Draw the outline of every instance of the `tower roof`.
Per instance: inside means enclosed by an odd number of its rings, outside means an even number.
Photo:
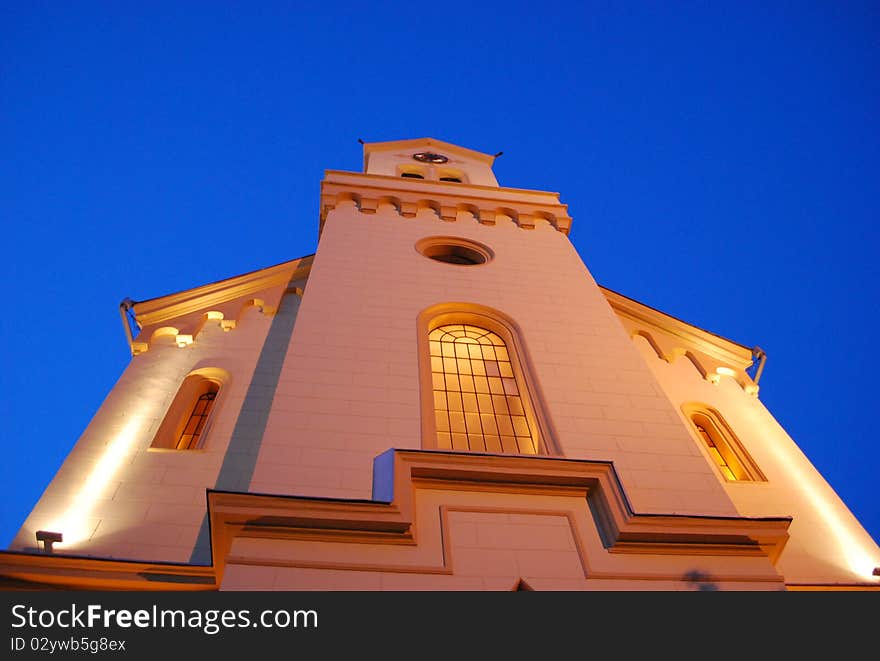
[[[430,148],[458,155],[484,163],[491,167],[495,160],[496,156],[463,147],[428,137],[423,138],[380,142],[364,143],[364,170],[367,171],[371,154],[381,152],[404,150],[409,151]]]

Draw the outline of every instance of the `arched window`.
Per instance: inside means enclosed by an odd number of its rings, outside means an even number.
[[[180,434],[175,447],[179,450],[193,449],[199,446],[199,441],[206,422],[213,406],[215,398],[219,389],[215,384],[211,384],[206,391],[197,398],[192,410]]]
[[[706,450],[726,481],[753,481],[765,479],[745,449],[718,412],[711,408],[692,405],[684,407],[685,413]]]
[[[480,326],[464,323],[451,323],[434,327],[428,334],[433,396],[433,409],[436,432],[436,447],[443,449],[497,453],[536,454],[543,452],[537,423],[526,391],[522,384],[516,357],[499,334]]]
[[[194,450],[204,446],[206,432],[217,398],[226,376],[225,371],[214,368],[204,368],[186,376],[177,393],[151,444],[151,448],[178,450]]]

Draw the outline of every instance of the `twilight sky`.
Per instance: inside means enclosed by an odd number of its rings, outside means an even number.
[[[873,536],[880,541],[876,438],[866,414],[878,411],[873,372],[880,289],[880,194],[880,4],[867,2],[646,2],[322,3],[320,2],[5,3],[0,9],[0,216],[5,237],[0,268],[6,307],[0,325],[2,442],[0,548],[5,548],[130,360],[117,306],[124,297],[142,300],[204,284],[315,252],[319,185],[324,169],[362,170],[361,138],[368,142],[431,137],[492,154],[503,151],[494,169],[502,186],[558,191],[574,222],[570,237],[598,283],[720,335],[767,352],[760,398]]]

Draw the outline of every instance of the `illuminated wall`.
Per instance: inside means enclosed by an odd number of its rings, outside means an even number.
[[[644,308],[641,312],[654,319],[636,321],[624,314],[622,319],[648,366],[686,424],[688,411],[708,408],[719,414],[753,461],[757,475],[749,479],[735,479],[721,471],[716,472],[716,479],[725,489],[741,516],[791,516],[790,539],[777,565],[789,585],[878,582],[871,572],[880,564],[880,549],[834,491],[763,404],[753,380],[730,353],[724,361],[718,348],[726,341],[693,335],[689,337],[671,332],[670,327],[681,323]],[[715,463],[702,437],[694,434],[694,445],[702,451],[708,466]],[[738,350],[730,342],[725,350]]]
[[[63,542],[54,544],[55,553],[91,554],[99,557],[184,562],[189,561],[205,516],[205,489],[215,487],[222,466],[228,464],[227,449],[265,339],[293,268],[289,267],[272,277],[285,283],[242,295],[209,292],[213,299],[209,304],[190,294],[152,302],[162,319],[144,327],[133,343],[134,356],[9,546],[16,551],[37,549],[36,530],[62,532]],[[155,446],[156,435],[185,377],[195,371],[225,376],[199,449],[182,451]]]

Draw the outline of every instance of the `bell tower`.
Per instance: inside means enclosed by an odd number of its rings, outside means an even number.
[[[364,173],[454,183],[464,183],[482,186],[499,187],[491,167],[496,157],[429,138],[419,140],[411,140],[364,144]]]
[[[640,512],[688,511],[694,514],[733,515],[736,510],[706,464],[694,464],[695,444],[568,238],[572,221],[558,193],[502,187],[491,170],[495,157],[430,138],[364,144],[364,173],[327,171],[321,187],[321,231],[317,252],[287,354],[250,490],[365,498],[371,493],[373,458],[391,448],[516,452],[594,461],[613,461],[632,506]],[[464,336],[445,345],[436,329],[457,327]],[[666,471],[645,466],[645,453],[663,454]],[[485,361],[483,347],[494,355],[503,352],[509,361]]]

